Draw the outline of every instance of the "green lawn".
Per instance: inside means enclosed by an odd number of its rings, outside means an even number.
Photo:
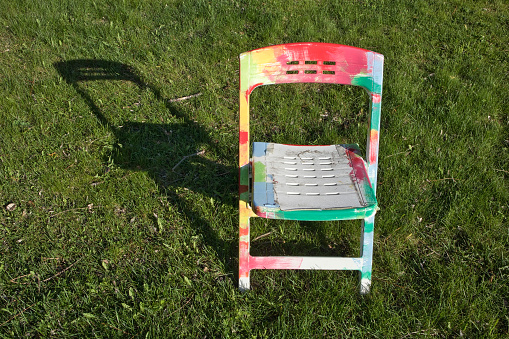
[[[4,0],[0,2],[0,337],[123,337],[127,338],[200,337],[451,338],[506,338],[509,334],[509,122],[508,82],[509,8],[507,1],[362,1],[147,1]],[[273,44],[305,41],[340,43],[369,49],[385,55],[378,196],[381,209],[376,216],[372,294],[358,296],[358,272],[290,271],[253,271],[251,292],[241,294],[237,288],[238,217],[237,212],[238,55],[244,51]],[[360,88],[306,85],[277,85],[254,90],[252,97],[252,129],[256,141],[323,144],[328,143],[359,142],[365,151],[367,96]],[[252,224],[253,253],[358,256],[360,222],[296,223],[257,219]]]

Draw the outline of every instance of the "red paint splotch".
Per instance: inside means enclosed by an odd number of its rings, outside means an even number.
[[[255,88],[261,85],[263,85],[263,83],[261,82],[259,83],[257,83],[250,86],[249,87],[246,92],[246,101],[247,99],[247,98]]]
[[[250,272],[249,263],[249,246],[248,242],[244,241],[240,241],[239,244],[239,276],[242,277],[249,277],[249,270]]]
[[[303,259],[300,257],[250,257],[250,269],[300,269]]]
[[[371,130],[370,135],[370,148],[369,153],[370,151],[369,158],[370,164],[373,164],[377,162],[378,149],[379,143],[379,135],[378,131],[374,130]]]
[[[239,194],[242,194],[248,192],[248,186],[246,185],[240,185],[239,183]]]
[[[249,138],[249,132],[247,131],[240,131],[239,134],[239,140],[240,144],[246,144],[248,142]]]
[[[348,156],[351,161],[351,166],[355,175],[355,176],[358,180],[363,181],[367,179],[367,175],[364,162],[362,158],[356,155],[355,153],[348,149],[346,149],[346,152]]]
[[[239,228],[239,236],[248,236],[250,232],[249,233],[249,228],[247,227],[243,227]]]

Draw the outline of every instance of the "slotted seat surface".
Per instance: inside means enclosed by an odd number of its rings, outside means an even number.
[[[376,210],[377,202],[369,181],[364,160],[358,155],[359,151],[356,145],[301,146],[259,142],[254,142],[253,147],[253,206],[256,214],[262,217],[277,219],[322,220],[364,218],[373,214]]]

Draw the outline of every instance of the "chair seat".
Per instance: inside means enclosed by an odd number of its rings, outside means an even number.
[[[253,147],[253,157],[252,161],[253,175],[253,194],[252,201],[255,213],[261,217],[273,219],[310,220],[331,220],[362,219],[375,214],[377,207],[377,202],[367,174],[366,163],[359,155],[358,145],[301,146],[259,142],[254,142]]]

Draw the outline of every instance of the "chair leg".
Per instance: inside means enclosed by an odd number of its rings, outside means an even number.
[[[239,289],[242,291],[246,291],[250,289],[250,277],[249,260],[250,238],[250,219],[249,215],[251,211],[245,205],[241,200],[239,211]]]
[[[360,293],[363,295],[370,293],[371,279],[372,265],[373,243],[374,216],[370,216],[372,217],[367,218],[362,221],[361,251],[362,263],[362,267],[360,273]]]
[[[250,290],[250,281],[249,274],[248,272],[248,277],[243,277],[239,278],[239,289],[242,293],[243,292]]]

